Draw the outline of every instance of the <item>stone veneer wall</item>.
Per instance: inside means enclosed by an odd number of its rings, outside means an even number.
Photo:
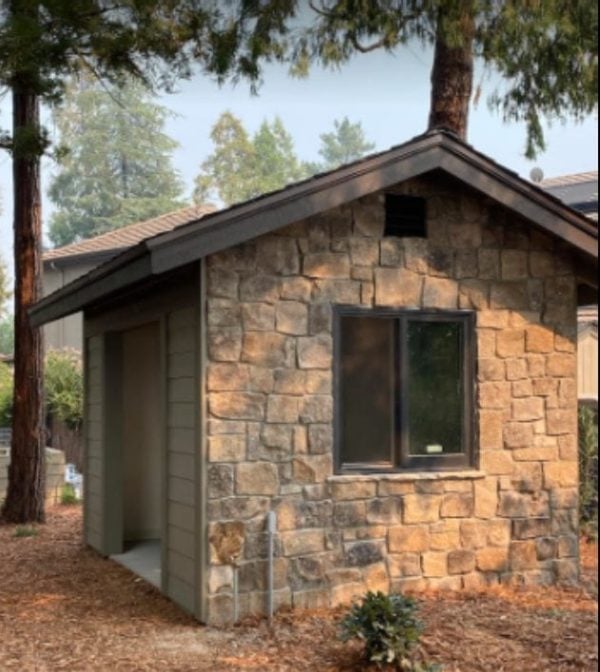
[[[207,276],[208,366],[207,378],[208,502],[210,548],[208,621],[216,624],[230,622],[233,608],[231,555],[238,547],[240,615],[265,611],[266,565],[265,515],[272,508],[278,515],[275,568],[275,604],[305,608],[335,606],[367,590],[472,589],[495,583],[545,584],[578,576],[575,343],[576,325],[575,281],[568,253],[546,237],[451,182],[421,180],[403,185],[397,192],[422,195],[428,198],[428,239],[383,238],[383,195],[377,194],[208,258]],[[408,474],[388,476],[332,476],[332,422],[333,418],[331,306],[336,303],[372,306],[463,308],[477,311],[477,395],[480,465],[465,473]]]

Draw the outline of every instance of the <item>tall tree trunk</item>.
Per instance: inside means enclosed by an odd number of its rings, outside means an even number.
[[[473,15],[466,6],[465,10],[458,20],[458,29],[463,37],[462,42],[459,46],[449,46],[442,27],[442,17],[439,17],[431,78],[431,97],[429,123],[428,129],[445,128],[457,134],[461,139],[466,140],[470,99],[472,94],[474,60],[472,51],[474,27]]]
[[[42,331],[31,327],[27,312],[40,296],[41,244],[40,155],[31,138],[39,136],[40,126],[38,97],[29,89],[27,76],[21,82],[18,76],[13,79],[13,140],[14,244],[15,278],[14,304],[15,312],[15,365],[11,457],[7,495],[2,510],[2,520],[15,523],[40,522],[44,521],[44,461],[45,433],[43,428],[42,367]]]

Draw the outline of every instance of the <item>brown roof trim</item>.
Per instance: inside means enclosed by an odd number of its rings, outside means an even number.
[[[38,302],[30,311],[32,322],[39,325],[78,310],[101,296],[107,287],[117,288],[127,281],[128,273],[119,273],[118,282],[108,283],[105,278],[128,263],[128,254],[136,254],[149,262],[148,275],[155,275],[195,261],[205,256],[369,194],[437,169],[441,169],[553,235],[562,239],[598,263],[598,230],[585,216],[575,211],[540,187],[521,178],[515,173],[503,167],[446,131],[433,131],[391,149],[241,204],[204,216],[201,221],[196,221],[147,239],[114,259]],[[131,281],[141,280],[138,267],[131,274]]]

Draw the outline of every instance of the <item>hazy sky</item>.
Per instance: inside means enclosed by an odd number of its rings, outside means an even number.
[[[185,180],[189,194],[199,165],[211,150],[210,129],[222,112],[227,109],[241,118],[249,131],[253,132],[264,118],[279,116],[295,140],[297,153],[302,160],[318,159],[319,134],[331,130],[334,120],[347,116],[352,122],[361,121],[367,137],[380,150],[399,144],[424,131],[426,127],[429,107],[429,77],[431,54],[414,49],[400,51],[396,56],[378,52],[359,56],[338,71],[314,69],[307,80],[290,79],[283,67],[273,66],[265,71],[264,83],[257,96],[251,96],[247,84],[217,86],[208,79],[200,76],[181,84],[177,93],[164,96],[161,101],[179,116],[168,122],[167,132],[181,144],[174,157],[175,165]],[[468,141],[479,150],[527,178],[532,167],[540,165],[546,177],[597,169],[598,157],[597,116],[590,118],[581,124],[552,124],[546,132],[548,150],[533,162],[524,158],[525,134],[523,125],[504,124],[498,113],[488,110],[486,99],[494,84],[488,79],[477,79],[483,86],[483,96],[477,108],[471,112]],[[4,152],[0,157],[0,255],[12,266],[12,216],[10,159]],[[10,120],[9,95],[0,100],[0,127],[6,127]],[[53,167],[50,161],[45,161],[42,175],[44,192]],[[47,221],[52,206],[43,194],[43,219]]]

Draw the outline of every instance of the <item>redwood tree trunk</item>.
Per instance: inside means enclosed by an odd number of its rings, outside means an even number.
[[[22,83],[17,75],[13,82],[13,143],[14,243],[15,289],[14,293],[15,323],[15,359],[11,457],[7,494],[2,510],[2,517],[6,522],[19,523],[44,521],[44,461],[45,433],[43,428],[42,339],[41,329],[31,327],[27,312],[40,296],[41,245],[40,157],[38,151],[27,139],[40,132],[39,103],[37,96],[29,91],[26,77]]]
[[[438,22],[438,26],[431,77],[431,97],[429,123],[428,129],[443,128],[453,131],[462,139],[466,141],[469,109],[473,80],[473,54],[472,49],[474,25],[472,14],[467,11],[459,19],[460,32],[464,37],[460,46],[449,46],[440,28],[441,18]]]

